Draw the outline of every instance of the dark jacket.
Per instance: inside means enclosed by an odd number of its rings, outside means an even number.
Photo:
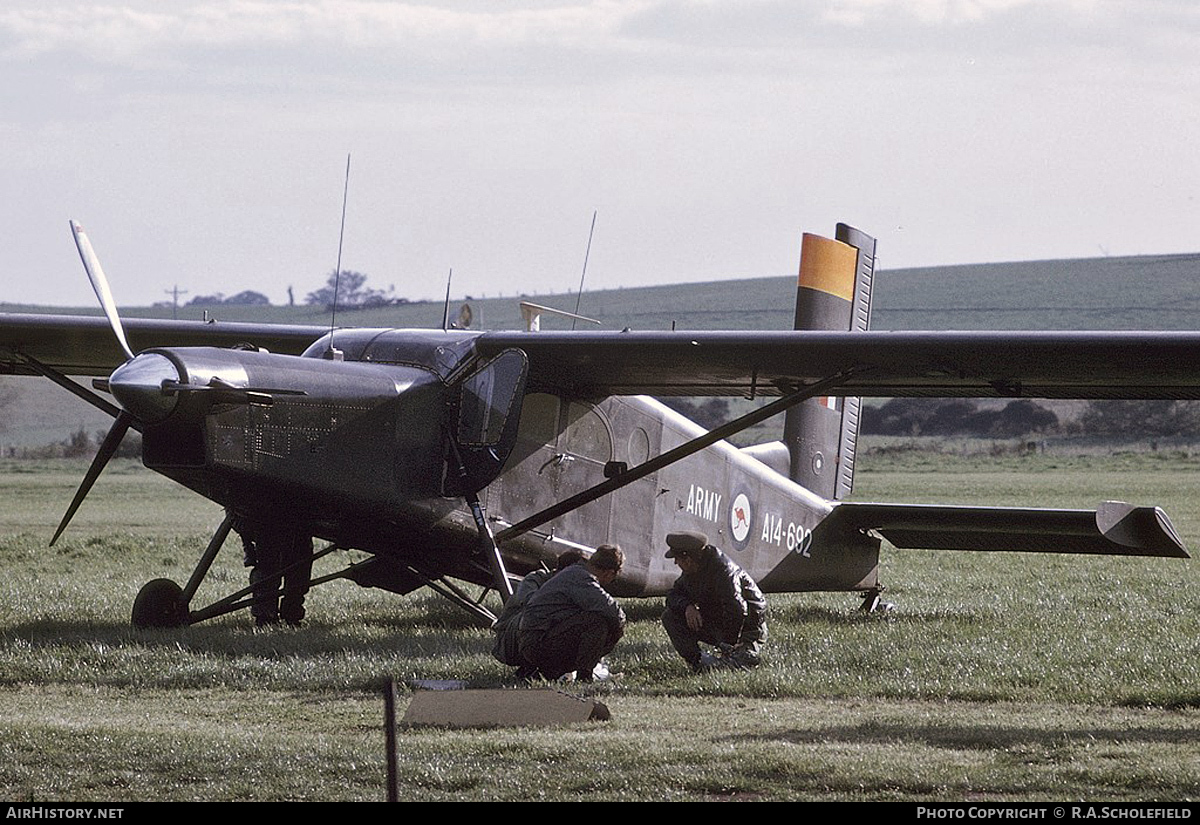
[[[507,602],[492,628],[496,635],[496,641],[492,651],[494,658],[505,664],[517,666],[522,664],[518,651],[518,639],[520,618],[526,604],[542,585],[554,575],[552,571],[540,569],[527,574]]]
[[[709,545],[693,555],[700,565],[693,574],[681,574],[667,596],[667,608],[682,616],[688,606],[694,604],[699,607],[706,631],[718,641],[733,644],[765,641],[767,635],[765,598],[753,579],[716,547]]]
[[[615,600],[588,570],[585,564],[575,564],[556,574],[531,596],[521,614],[520,623],[520,634],[522,638],[539,636],[580,612],[589,612],[599,614],[608,624],[611,638],[619,638],[624,629],[625,615]]]

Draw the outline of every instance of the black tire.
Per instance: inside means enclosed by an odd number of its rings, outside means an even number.
[[[146,583],[139,592],[133,605],[131,622],[136,629],[178,627],[189,623],[188,611],[181,587],[172,580],[159,578]]]

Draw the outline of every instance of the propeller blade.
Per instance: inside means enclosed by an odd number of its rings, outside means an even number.
[[[126,356],[126,360],[132,360],[134,355],[129,345],[111,293],[100,263],[82,226],[72,219],[70,225],[82,261],[90,281],[118,341]]]
[[[123,410],[117,417],[100,447],[71,504],[66,512],[49,544],[53,546],[65,529],[105,466],[115,453],[122,439],[134,421],[133,416]]]

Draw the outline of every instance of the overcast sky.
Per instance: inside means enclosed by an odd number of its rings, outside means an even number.
[[[0,9],[0,301],[78,305],[94,302],[67,227],[71,217],[84,223],[121,304],[149,304],[176,284],[191,295],[255,289],[282,303],[291,284],[298,299],[321,284],[336,262],[346,156],[352,155],[343,267],[368,273],[368,284],[411,297],[438,297],[453,266],[455,296],[575,289],[594,209],[599,212],[588,272],[588,288],[790,274],[796,271],[800,231],[830,234],[841,220],[877,235],[884,268],[954,263],[1197,251],[1200,242],[1200,5],[1192,0],[832,0],[825,2],[682,0],[475,2],[75,2],[7,0]]]

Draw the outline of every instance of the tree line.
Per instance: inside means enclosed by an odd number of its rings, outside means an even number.
[[[962,436],[1010,438],[1038,435],[1071,435],[1116,438],[1141,437],[1191,437],[1200,435],[1200,402],[1164,399],[1148,400],[1094,400],[1088,402],[1083,412],[1077,419],[1062,422],[1056,413],[1035,401],[1024,399],[1011,401],[1001,409],[981,408],[976,401],[967,399],[896,398],[880,406],[863,406],[862,432],[868,434],[918,436]]]
[[[366,309],[409,304],[409,299],[396,296],[394,286],[390,286],[385,290],[366,287],[367,275],[356,271],[342,270],[339,279],[337,271],[332,271],[328,274],[325,285],[307,294],[303,303],[310,306],[319,306],[328,312],[334,308],[336,287],[336,308],[341,309]],[[184,306],[271,306],[270,299],[265,294],[252,290],[245,290],[234,295],[227,296],[220,292],[193,296]],[[292,290],[290,286],[288,290],[290,305]],[[171,306],[171,301],[159,304],[163,306]]]
[[[861,433],[869,435],[911,436],[961,436],[985,438],[1018,438],[1031,436],[1066,435],[1118,438],[1151,437],[1200,437],[1200,402],[1175,400],[1091,400],[1078,418],[1062,422],[1056,413],[1039,402],[1027,399],[1012,400],[1001,408],[983,407],[974,399],[893,398],[882,405],[864,404],[861,415]],[[735,417],[724,398],[691,399],[671,397],[661,401],[707,429],[714,429]]]

